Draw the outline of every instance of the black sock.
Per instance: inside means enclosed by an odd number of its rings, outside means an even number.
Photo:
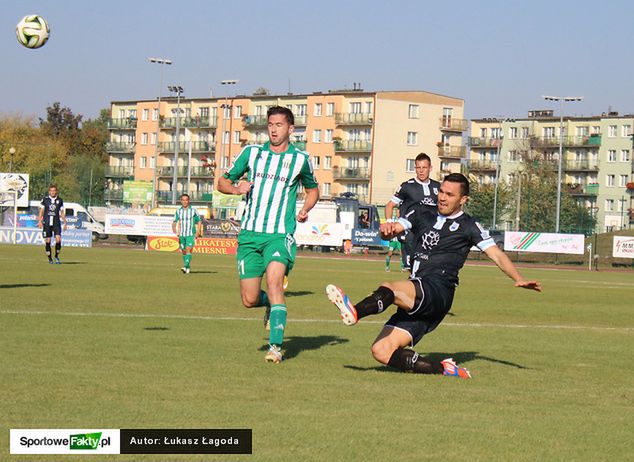
[[[60,243],[56,243],[55,248],[55,257],[57,258],[59,257],[59,253],[61,249],[61,241]]]
[[[410,349],[400,348],[395,350],[388,362],[388,365],[406,372],[410,372],[424,374],[439,374],[443,372],[443,368],[441,364],[432,362],[425,358],[422,358],[418,353]]]
[[[51,257],[51,248],[50,241],[49,243],[45,243],[45,248],[47,257],[50,259]]]
[[[381,286],[367,297],[356,304],[355,306],[358,316],[358,320],[369,315],[381,313],[383,311],[394,302],[394,294],[392,290],[384,286]]]

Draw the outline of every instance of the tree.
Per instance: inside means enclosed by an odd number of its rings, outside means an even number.
[[[74,115],[71,109],[67,107],[61,108],[60,102],[55,102],[53,105],[46,108],[47,114],[46,120],[40,119],[40,127],[52,136],[55,137],[71,135],[71,136],[80,129],[82,115]]]
[[[493,223],[493,211],[495,199],[495,184],[481,184],[470,179],[470,193],[469,200],[466,207],[466,211],[486,228],[493,229],[500,228],[499,224],[502,218],[511,212],[511,205],[509,201],[510,190],[508,185],[504,182],[500,181],[498,189],[496,219],[497,223]]]

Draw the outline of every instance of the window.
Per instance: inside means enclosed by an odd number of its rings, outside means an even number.
[[[601,133],[600,126],[592,126],[590,130],[590,133],[593,134],[599,134]]]
[[[211,120],[216,121],[218,117],[218,108],[219,107],[215,106],[213,108],[212,106]]]
[[[576,132],[576,136],[588,136],[589,134],[589,126],[579,126],[575,128]]]
[[[156,145],[157,143],[157,134],[155,133],[151,133],[150,136],[150,144],[152,145]]]
[[[147,145],[148,143],[148,134],[149,133],[146,132],[142,133],[141,142],[142,145]]]
[[[614,199],[606,199],[605,202],[605,211],[608,212],[614,211]]]
[[[358,129],[351,129],[349,132],[349,134],[348,139],[351,141],[360,141],[361,137],[361,131]]]
[[[406,159],[406,172],[415,172],[415,159]]]
[[[150,159],[150,168],[154,169],[156,166],[156,160],[154,156],[151,156]]]
[[[296,112],[293,114],[296,116],[305,116],[307,112],[307,105],[305,104],[298,104],[297,107]]]
[[[480,137],[483,138],[487,138],[487,128],[480,128]]]
[[[628,149],[624,149],[622,150],[621,151],[621,162],[629,162],[630,160],[630,150]]]
[[[512,139],[517,139],[518,133],[518,128],[516,127],[510,127],[509,132],[509,138]]]
[[[496,127],[498,128],[491,128],[491,138],[496,139],[500,139],[502,136],[502,131],[500,127]]]
[[[324,161],[324,169],[330,169],[332,168],[331,163],[332,165],[332,156],[325,156]]]
[[[508,162],[518,162],[518,154],[516,150],[512,150],[508,151]]]
[[[555,136],[555,127],[544,127],[543,130],[543,137],[546,138],[554,138]]]
[[[607,161],[610,162],[616,162],[617,158],[616,150],[608,150],[607,157]]]
[[[255,115],[258,116],[262,116],[264,111],[263,110],[263,106],[261,105],[257,105],[256,108]]]
[[[610,187],[614,187],[615,185],[615,175],[613,174],[610,174],[606,175],[606,186]]]
[[[142,156],[140,159],[140,168],[147,168],[147,158],[146,156]]]
[[[314,130],[313,133],[313,142],[316,143],[320,143],[321,141],[321,136],[322,130],[320,129],[318,130]]]
[[[411,131],[407,133],[407,145],[417,145],[417,132],[411,132]]]
[[[628,175],[620,175],[619,180],[619,186],[622,187],[626,187],[626,186],[628,182]]]
[[[221,160],[221,169],[228,169],[229,167],[229,157],[227,156],[223,156]]]
[[[158,109],[153,109],[152,114],[152,120],[155,121],[159,119],[159,113]]]
[[[233,143],[236,144],[240,143],[240,137],[241,133],[239,130],[235,130],[237,131],[234,131]]]
[[[353,102],[355,103],[350,103],[350,112],[354,114],[360,114],[361,112],[361,103],[359,102]]]
[[[149,109],[143,109],[142,114],[142,119],[143,121],[147,121],[149,118]]]
[[[365,105],[366,110],[365,113],[368,114],[372,114],[372,102],[366,102]]]
[[[209,107],[202,107],[199,110],[201,118],[202,117],[209,117]]]
[[[314,116],[322,116],[322,103],[315,103],[314,106]]]
[[[223,119],[227,120],[230,119],[231,113],[231,106],[229,105],[222,105],[223,111]]]
[[[617,135],[617,125],[610,125],[608,128],[608,137],[616,137]]]
[[[320,157],[318,156],[313,156],[312,159],[313,169],[316,170],[320,168]]]
[[[529,127],[522,127],[522,139],[528,139],[529,137]]]
[[[325,131],[324,138],[324,142],[327,143],[332,143],[333,141],[333,129],[326,129]]]
[[[410,103],[408,110],[408,118],[411,119],[418,119],[419,117],[419,105],[411,104]]]
[[[326,114],[326,116],[333,116],[335,107],[334,103],[327,103]]]
[[[242,116],[242,106],[240,105],[234,107],[234,118],[237,119],[241,118]]]
[[[222,140],[222,144],[229,144],[230,140],[230,132],[228,131],[224,131],[223,133]]]
[[[630,125],[622,125],[622,137],[630,137],[632,134],[632,126]]]
[[[331,183],[322,183],[322,196],[329,196],[331,195],[330,190],[331,192]]]

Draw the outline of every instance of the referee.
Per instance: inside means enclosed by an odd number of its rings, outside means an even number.
[[[40,204],[38,220],[38,227],[42,228],[45,241],[45,248],[49,264],[61,264],[59,257],[59,253],[61,249],[61,236],[62,228],[61,223],[63,220],[63,229],[66,230],[67,226],[63,200],[58,196],[57,185],[51,184],[48,190],[48,196],[44,197]],[[51,250],[51,236],[55,234],[55,261],[53,261]]]

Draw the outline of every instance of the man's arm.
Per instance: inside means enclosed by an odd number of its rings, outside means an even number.
[[[60,216],[63,222],[63,230],[66,230],[67,228],[67,222],[65,212],[65,208],[62,207],[60,211]]]
[[[508,276],[515,281],[515,287],[519,287],[534,290],[540,292],[542,289],[541,282],[533,280],[529,281],[525,281],[515,266],[505,253],[495,245],[494,245],[483,251],[507,276]]]
[[[382,239],[387,240],[391,239],[396,236],[404,232],[406,228],[403,223],[399,221],[393,222],[385,222],[380,225],[380,231]]]
[[[242,195],[248,193],[252,187],[253,183],[246,181],[239,181],[235,186],[232,180],[223,176],[219,178],[217,190],[221,192],[226,194],[237,195]]]
[[[41,228],[42,228],[43,224],[43,219],[44,207],[42,204],[39,209],[39,212],[37,220],[38,222],[38,227]]]
[[[305,189],[306,196],[305,194],[304,204],[302,208],[299,212],[297,216],[297,221],[303,223],[308,219],[308,213],[315,205],[319,199],[319,187]]]
[[[391,200],[389,200],[385,207],[385,216],[386,220],[390,220],[393,219],[393,210],[396,204]]]

